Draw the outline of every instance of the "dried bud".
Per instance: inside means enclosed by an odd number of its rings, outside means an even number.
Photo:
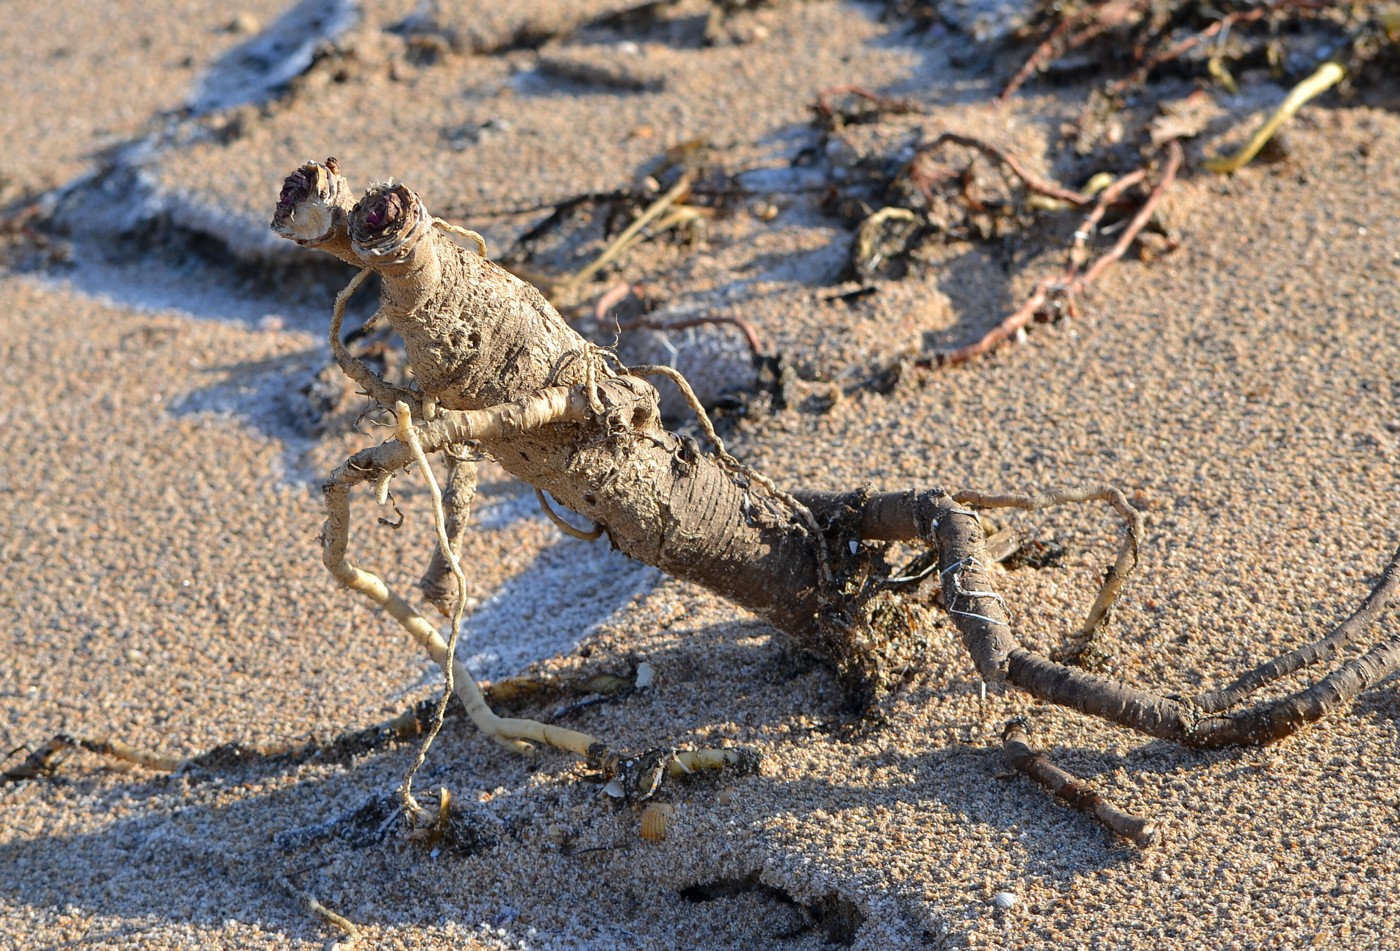
[[[360,199],[350,214],[350,235],[357,251],[377,256],[397,253],[425,221],[417,196],[405,186],[383,184],[374,186]]]
[[[345,193],[345,181],[337,173],[337,167],[308,161],[285,179],[279,195],[271,227],[280,235],[300,243],[318,243],[327,240],[337,228],[337,215]]]
[[[376,197],[372,202],[363,217],[364,224],[371,230],[380,231],[398,221],[402,213],[402,208],[397,195],[391,193]]]
[[[310,183],[303,169],[298,169],[285,179],[277,204],[277,216],[289,215],[295,206],[306,200],[310,190]]]

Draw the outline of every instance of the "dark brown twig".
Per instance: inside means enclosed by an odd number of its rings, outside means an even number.
[[[908,114],[920,111],[919,106],[912,100],[883,96],[858,85],[844,85],[820,90],[814,109],[822,120],[828,125],[835,125],[850,118],[838,109],[834,102],[837,96],[852,96],[865,101],[872,106],[874,115],[893,114]]]
[[[1204,29],[1182,40],[1176,44],[1150,57],[1130,75],[1117,80],[1106,89],[1108,96],[1118,96],[1127,90],[1145,82],[1153,69],[1180,58],[1197,46],[1239,23],[1253,22],[1272,12],[1278,6],[1270,6],[1232,12],[1215,21]]]
[[[1123,191],[1145,179],[1145,170],[1139,170],[1121,178],[1102,192],[1080,231],[1070,253],[1070,263],[1061,275],[1041,281],[1034,291],[1018,310],[998,324],[977,341],[957,349],[936,354],[932,362],[941,366],[961,364],[989,353],[1003,345],[1039,316],[1051,316],[1072,310],[1077,295],[1096,280],[1112,264],[1121,258],[1150,219],[1161,199],[1174,180],[1183,159],[1181,147],[1175,140],[1167,143],[1167,155],[1160,178],[1141,207],[1128,224],[1113,247],[1102,255],[1081,275],[1079,269],[1088,229],[1095,227],[1109,205],[1119,199]]]
[[[933,152],[946,143],[952,143],[977,150],[1005,166],[1023,183],[1025,188],[1034,193],[1066,202],[1077,207],[1089,206],[1094,200],[1094,196],[1069,189],[1029,173],[1014,156],[994,145],[977,138],[956,133],[946,132],[941,134],[931,143],[918,149],[920,153]]]
[[[662,321],[643,316],[617,324],[617,330],[622,331],[645,329],[659,331],[680,330],[703,325],[732,325],[741,332],[752,355],[758,357],[764,353],[762,341],[755,327],[746,319],[735,316],[719,316],[706,315]],[[608,313],[635,291],[631,284],[624,282],[611,288],[600,297],[595,306],[595,318],[601,325],[607,321]]]
[[[31,752],[20,764],[0,774],[0,785],[4,785],[54,775],[72,747],[65,736],[59,734]],[[10,757],[27,747],[21,747],[10,752]]]
[[[1158,825],[1155,821],[1134,816],[1118,808],[1086,783],[1054,764],[1045,755],[1030,748],[1025,721],[1013,720],[1005,727],[1003,735],[1003,754],[1008,765],[1036,782],[1065,804],[1093,818],[1109,830],[1141,847],[1151,846],[1157,839]]]
[[[1104,0],[1061,20],[1041,43],[997,97],[997,102],[1005,102],[1037,71],[1059,56],[1089,42],[1138,13],[1147,5],[1143,0]],[[1057,49],[1059,42],[1070,30],[1084,26],[1067,38],[1061,48]]]

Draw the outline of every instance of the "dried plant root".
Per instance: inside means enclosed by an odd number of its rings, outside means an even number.
[[[1375,622],[1388,606],[1400,598],[1400,552],[1397,552],[1370,593],[1356,611],[1325,637],[1266,663],[1242,675],[1226,688],[1198,695],[1194,700],[1195,707],[1203,714],[1215,714],[1230,710],[1241,703],[1257,690],[1308,666],[1333,658],[1370,624]],[[1393,643],[1389,648],[1393,653],[1396,649]]]
[[[122,762],[160,771],[172,772],[187,764],[189,760],[141,749],[116,739],[90,739],[60,732],[33,751],[19,765],[0,774],[0,782],[7,784],[54,775],[71,750],[82,749]]]
[[[988,354],[1014,339],[1037,318],[1072,312],[1077,295],[1096,281],[1106,269],[1122,257],[1150,220],[1162,198],[1175,179],[1183,158],[1181,146],[1174,140],[1167,143],[1165,161],[1157,183],[1110,250],[1105,252],[1081,273],[1085,240],[1095,227],[1110,203],[1120,197],[1123,190],[1146,176],[1142,170],[1123,176],[1096,198],[1065,192],[1061,197],[1081,205],[1095,202],[1095,206],[1076,236],[1067,267],[1058,277],[1042,280],[1021,307],[977,340],[957,349],[936,354],[933,362],[941,366],[960,364]]]
[[[1147,847],[1157,840],[1158,825],[1155,821],[1134,816],[1118,808],[1086,783],[1056,765],[1048,757],[1030,748],[1025,721],[1013,720],[1005,727],[1003,735],[1003,754],[1008,765],[1036,782],[1065,804],[1092,817],[1109,830],[1141,847]]]
[[[954,493],[954,501],[986,508],[1008,507],[1034,511],[1061,504],[1094,501],[1105,501],[1123,518],[1126,530],[1114,563],[1107,574],[1079,632],[1082,645],[1078,653],[1083,653],[1092,637],[1099,629],[1138,561],[1142,529],[1142,517],[1119,489],[1110,485],[1096,485],[1070,489],[1056,489],[1034,495],[1015,494],[993,495],[972,491]]]
[[[1204,165],[1208,171],[1223,174],[1232,173],[1250,162],[1264,147],[1283,124],[1292,117],[1309,101],[1341,81],[1346,75],[1346,69],[1338,62],[1330,61],[1323,64],[1311,75],[1292,89],[1282,104],[1236,155],[1207,160]]]
[[[448,472],[445,491],[441,495],[446,518],[446,531],[453,551],[459,549],[466,535],[471,504],[475,496],[477,484],[477,464],[473,458],[456,456],[447,451],[448,461]],[[418,587],[428,599],[445,617],[453,614],[459,595],[457,580],[441,546],[435,546],[428,568],[418,582]]]
[[[192,768],[216,770],[261,761],[293,764],[315,758],[345,760],[421,734],[428,723],[429,711],[425,704],[420,704],[395,717],[369,727],[344,731],[328,740],[250,745],[226,743],[205,752],[186,757],[178,757],[142,749],[115,738],[94,739],[59,733],[29,754],[22,763],[0,775],[0,782],[11,783],[54,775],[72,750],[80,749],[121,762],[161,772],[174,772]]]
[[[1111,678],[1063,665],[1019,645],[1012,632],[1003,599],[991,590],[984,567],[990,561],[976,515],[949,498],[936,502],[931,534],[939,546],[947,601],[952,619],[985,681],[1009,683],[1040,699],[1119,724],[1137,732],[1202,749],[1235,746],[1256,746],[1275,742],[1336,711],[1359,694],[1400,669],[1400,637],[1391,636],[1365,654],[1334,669],[1315,684],[1282,698],[1228,714],[1204,709],[1195,702],[1126,685]],[[1255,689],[1311,661],[1334,655],[1342,643],[1400,599],[1400,553],[1398,549],[1370,594],[1353,616],[1316,644],[1263,667],[1211,702],[1210,706],[1241,703]]]
[[[287,876],[279,876],[278,881],[289,895],[303,903],[306,908],[320,919],[344,933],[346,939],[342,942],[338,942],[335,946],[343,951],[348,951],[357,944],[362,935],[357,925],[345,917],[328,908],[313,895],[297,886]]]
[[[591,529],[583,530],[576,528],[561,517],[550,504],[547,497],[543,491],[537,488],[534,491],[538,505],[551,522],[565,534],[583,541],[594,541],[601,537],[604,531],[601,525],[594,523]]]
[[[347,232],[315,238],[334,253],[345,250],[381,277],[380,312],[403,339],[422,398],[413,393],[397,408],[401,437],[355,454],[327,482],[323,558],[334,577],[387,611],[451,675],[453,689],[480,730],[515,751],[545,745],[568,751],[601,769],[609,793],[629,799],[650,799],[664,778],[697,769],[747,766],[743,752],[660,749],[634,756],[617,753],[587,734],[535,721],[497,716],[439,631],[375,575],[348,560],[350,491],[361,482],[379,486],[414,461],[427,473],[427,454],[473,446],[509,472],[605,530],[615,548],[678,578],[707,587],[771,622],[794,640],[829,657],[850,693],[867,704],[890,692],[925,655],[928,637],[908,611],[884,611],[903,596],[860,550],[864,542],[899,541],[926,545],[934,556],[944,604],[981,678],[1137,731],[1195,747],[1266,744],[1325,716],[1400,668],[1400,638],[1393,637],[1288,697],[1229,713],[1258,687],[1334,653],[1397,599],[1399,551],[1356,617],[1312,647],[1267,664],[1199,703],[1140,689],[1044,657],[1017,642],[1006,600],[994,588],[985,525],[973,506],[1034,508],[1074,501],[1107,501],[1127,520],[1128,532],[1083,626],[1086,634],[1099,628],[1137,560],[1141,529],[1137,514],[1118,491],[1102,486],[1029,495],[924,492],[787,493],[728,454],[698,408],[713,454],[660,425],[656,389],[633,373],[664,373],[658,368],[627,368],[578,335],[536,289],[447,238],[416,194],[402,185],[376,185],[354,207],[320,215]],[[1148,220],[1182,163],[1181,148],[1169,141],[1155,183],[1110,250],[1089,264],[1085,239],[1077,237],[1060,281],[1043,283],[1024,316],[1064,305],[1122,255]],[[1096,230],[1110,204],[1149,177],[1144,168],[1081,194],[1032,179],[1008,156],[975,144],[1023,179],[1029,191],[1085,209],[1085,230]],[[300,220],[299,195],[316,210],[326,176],[316,169],[289,178],[274,222]],[[464,584],[441,505],[434,506],[442,560],[457,582],[459,616]],[[1002,328],[968,352],[986,352],[1015,330]],[[1076,788],[1038,766],[1062,791]]]
[[[346,555],[349,531],[349,488],[369,474],[401,469],[412,460],[413,450],[401,443],[387,443],[367,452],[370,459],[379,450],[393,449],[379,454],[397,456],[396,465],[366,468],[356,459],[368,456],[366,452],[358,453],[338,469],[325,489],[328,516],[323,535],[323,559],[334,576],[343,584],[375,602],[400,624],[441,667],[452,670],[453,687],[477,728],[507,748],[522,753],[530,751],[532,743],[542,743],[585,756],[597,741],[584,734],[527,720],[503,719],[491,712],[473,676],[460,662],[449,656],[448,646],[435,627],[388,587],[377,575],[354,566]]]

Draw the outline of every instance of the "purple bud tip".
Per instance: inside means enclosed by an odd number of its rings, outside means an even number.
[[[302,171],[298,170],[288,177],[285,181],[278,200],[278,212],[289,212],[293,207],[306,199],[310,190],[310,184],[308,178]]]
[[[393,224],[400,217],[400,207],[396,196],[390,194],[377,197],[365,215],[365,223],[368,228],[374,230],[382,230]]]

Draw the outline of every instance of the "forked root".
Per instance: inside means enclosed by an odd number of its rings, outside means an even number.
[[[938,545],[950,615],[985,680],[1002,680],[1048,702],[1111,721],[1142,733],[1198,748],[1263,745],[1280,740],[1335,711],[1400,668],[1400,636],[1393,635],[1364,654],[1338,667],[1312,686],[1252,708],[1226,713],[1261,687],[1317,661],[1335,656],[1352,638],[1400,598],[1400,549],[1393,556],[1375,587],[1358,610],[1325,638],[1251,671],[1225,690],[1202,695],[1199,700],[1182,699],[1125,685],[1110,678],[1062,665],[1021,646],[1013,636],[1002,598],[992,591],[984,570],[990,559],[977,515],[946,496],[935,502],[932,536]]]
[[[1092,501],[1106,502],[1124,519],[1126,529],[1114,563],[1108,572],[1078,634],[1079,644],[1075,652],[1076,659],[1092,650],[1093,641],[1127,580],[1137,565],[1142,528],[1142,515],[1128,501],[1122,491],[1111,485],[1092,485],[1083,487],[1054,489],[1033,495],[1023,494],[992,495],[973,491],[964,491],[953,494],[954,501],[984,508],[1006,507],[1034,511],[1062,504]]]
[[[443,556],[458,580],[459,589],[454,621],[454,640],[465,592],[465,580],[447,535],[440,493],[427,462],[427,453],[475,439],[485,432],[521,432],[562,421],[580,421],[590,412],[588,387],[579,386],[550,389],[531,399],[477,411],[446,411],[431,422],[414,425],[406,403],[395,406],[400,438],[355,454],[338,468],[324,488],[328,513],[322,537],[324,563],[339,582],[370,599],[396,620],[446,673],[450,691],[457,695],[477,729],[513,752],[528,753],[538,744],[573,753],[600,768],[626,797],[644,799],[654,794],[664,776],[678,776],[698,770],[750,765],[753,755],[736,749],[669,750],[655,770],[640,767],[652,754],[629,759],[588,734],[528,719],[497,716],[490,708],[473,674],[454,655],[453,647],[434,626],[375,574],[354,565],[348,558],[350,488],[362,482],[377,482],[417,461],[426,476],[434,502],[434,522]],[[411,798],[411,772],[405,779],[405,798]],[[609,384],[628,387],[624,377]]]

